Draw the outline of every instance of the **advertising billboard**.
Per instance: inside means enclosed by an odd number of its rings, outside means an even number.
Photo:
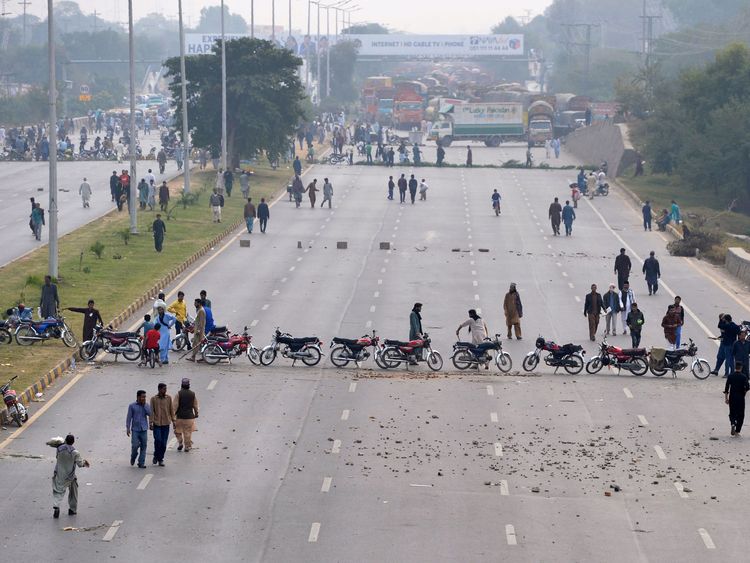
[[[359,56],[430,57],[523,56],[524,50],[523,34],[489,35],[403,35],[376,34],[372,35],[347,35],[341,39],[353,41],[359,47]]]

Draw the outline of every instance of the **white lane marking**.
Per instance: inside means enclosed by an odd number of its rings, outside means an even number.
[[[473,284],[474,287],[477,287],[478,286],[478,282],[477,280],[473,280],[472,284]]]
[[[573,289],[574,288],[574,284],[570,282],[568,282],[568,285],[570,289]]]
[[[494,444],[494,452],[496,457],[503,457],[503,449],[502,444],[498,442]]]
[[[285,277],[281,279],[281,283],[286,283],[286,282],[288,278],[286,277]]]
[[[321,524],[317,522],[312,523],[308,538],[308,542],[312,543],[317,542],[320,530]]]
[[[372,305],[369,310],[372,313],[374,313],[376,309],[376,306],[374,305]]]
[[[331,449],[331,453],[336,454],[340,453],[341,444],[341,440],[336,438],[333,442],[332,448]]]
[[[702,539],[706,548],[709,549],[715,549],[716,547],[711,537],[707,531],[703,528],[698,528],[698,532]]]
[[[473,261],[470,261],[470,265],[473,266],[475,265],[475,261],[471,260]]]
[[[351,382],[349,386],[349,392],[352,393],[356,391],[357,383],[358,382]]]
[[[366,328],[371,328],[373,323],[372,324],[372,320],[368,320],[366,323]]]
[[[380,272],[383,273],[387,272],[386,271],[386,268],[381,268]]]
[[[509,524],[505,526],[506,536],[507,541],[508,545],[517,545],[517,540],[515,530],[513,525]]]
[[[349,409],[345,409],[342,411],[341,420],[344,421],[348,420],[350,414],[350,410]]]
[[[122,520],[115,520],[107,531],[101,541],[110,542],[114,538],[116,534],[123,522]]]
[[[382,279],[378,279],[377,282],[378,285],[382,285],[383,281]]]
[[[548,244],[547,247],[550,249],[552,249],[552,245]],[[543,232],[541,229],[540,232]]]
[[[172,437],[169,441],[167,445],[167,449],[169,450],[174,449],[178,442],[176,437]]]
[[[271,306],[268,304],[264,304],[261,308],[261,310],[265,311]]]
[[[297,262],[301,262],[303,259],[303,257],[298,257],[297,260]]]
[[[556,266],[561,267],[562,267],[562,264],[560,262],[556,262]]]
[[[624,393],[627,398],[631,399],[633,398],[633,394],[632,393],[629,389],[625,387],[623,390]]]
[[[325,493],[329,492],[331,485],[332,481],[332,477],[325,477],[322,484],[321,488],[321,492]]]
[[[379,291],[375,291],[373,295],[373,298],[379,298],[380,294],[380,292]]]
[[[500,483],[500,492],[501,496],[508,496],[509,494],[508,484],[507,480],[501,480]]]
[[[472,270],[471,273],[472,276],[476,276],[477,275],[477,271],[476,270]]]
[[[654,449],[659,459],[665,460],[668,458],[667,457],[661,446],[655,444]]]
[[[568,274],[566,272],[562,272],[562,276],[564,277],[568,277]]]
[[[646,426],[647,426],[650,424],[644,415],[637,415],[639,421],[641,425]]]
[[[213,390],[216,386],[218,382],[218,380],[212,380],[207,387],[208,392],[209,391]]]
[[[580,297],[578,296],[574,296],[575,300],[580,303],[581,301]]]
[[[674,482],[674,485],[680,497],[685,499],[689,498],[689,496],[687,492],[685,492],[683,484],[680,482]]]
[[[256,319],[255,319],[251,322],[250,327],[255,327],[260,322]]]
[[[498,422],[498,414],[495,412],[491,412],[490,415],[491,422],[496,423]]]
[[[293,266],[289,268],[289,272],[293,272],[296,268],[297,267]]]
[[[387,263],[385,264],[389,263],[389,259],[387,258],[385,258],[384,261],[384,263]]]
[[[474,298],[475,301],[479,301],[480,299],[479,295],[475,293]]]
[[[140,482],[137,487],[137,490],[143,490],[146,488],[153,477],[153,474],[146,474]]]
[[[487,385],[486,388],[487,395],[491,395],[490,396],[494,395],[494,389],[492,385]]]
[[[276,289],[272,292],[272,296],[276,296],[280,293],[278,289]]]

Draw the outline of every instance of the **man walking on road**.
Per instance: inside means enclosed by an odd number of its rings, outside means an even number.
[[[158,393],[150,398],[150,407],[152,415],[151,420],[150,427],[153,433],[154,447],[153,464],[157,464],[164,468],[164,456],[166,451],[170,426],[175,424],[175,418],[172,397],[167,394],[167,385],[164,383],[158,383]]]
[[[311,209],[315,209],[316,197],[316,193],[319,191],[317,187],[317,179],[314,179],[307,187],[305,191],[308,193],[309,200],[311,205]]]
[[[750,378],[750,340],[747,339],[747,327],[742,324],[738,336],[738,340],[733,345],[732,354],[735,364],[740,363],[742,364],[742,372],[745,378]]]
[[[389,176],[388,187],[388,194],[387,199],[392,200],[393,200],[393,196],[395,185],[394,181],[393,180],[393,176]]]
[[[82,202],[83,207],[86,208],[90,207],[90,199],[92,194],[91,185],[87,182],[87,178],[84,177],[82,183],[79,188],[79,195],[81,196]]]
[[[243,215],[246,223],[247,231],[250,234],[252,234],[254,220],[256,216],[256,208],[252,202],[252,198],[247,198],[247,202],[244,207]]]
[[[161,214],[157,214],[152,226],[154,241],[155,249],[158,253],[162,251],[163,243],[166,231],[166,226],[161,218]]]
[[[623,285],[621,293],[621,311],[622,319],[623,335],[627,334],[627,328],[628,324],[627,319],[628,315],[631,311],[632,306],[635,301],[634,293],[627,280]]]
[[[565,205],[562,210],[562,220],[565,226],[566,236],[572,236],[572,227],[573,223],[576,218],[575,212],[569,201],[566,200]]]
[[[629,279],[630,272],[632,268],[631,260],[627,254],[625,248],[620,248],[620,254],[616,257],[614,265],[614,272],[617,276],[618,280],[618,289],[622,291],[624,283],[626,283]]]
[[[166,212],[168,208],[169,198],[170,200],[170,194],[168,186],[166,181],[163,181],[159,189],[159,202],[161,211]]]
[[[78,485],[75,471],[77,467],[90,467],[89,462],[82,459],[80,454],[74,446],[75,438],[71,433],[65,437],[65,442],[56,448],[56,463],[53,475],[52,486],[53,484],[53,518],[59,518],[59,508],[67,489],[68,493],[68,501],[69,507],[68,514],[73,515],[77,514],[78,495]]]
[[[651,231],[652,217],[652,209],[649,201],[647,200],[642,208],[643,221],[644,231]]]
[[[300,176],[302,172],[302,165],[300,159],[299,161],[299,156],[295,156],[295,158],[293,162],[293,170],[296,176]]]
[[[562,211],[562,206],[561,206],[557,197],[555,197],[553,203],[549,206],[548,217],[550,220],[553,231],[553,235],[557,237],[560,233],[560,227]]]
[[[240,175],[239,180],[241,188],[242,197],[246,199],[249,197],[250,186],[249,181],[250,181],[250,177],[249,173],[245,170],[243,170]]]
[[[466,162],[466,166],[468,167],[472,167],[473,165],[473,156],[472,151],[470,146],[467,146]]]
[[[650,250],[650,256],[645,260],[641,271],[645,274],[645,278],[648,286],[649,295],[655,295],[658,290],[658,280],[660,277],[660,268],[658,260],[655,257],[655,252]]]
[[[730,314],[720,314],[719,318],[718,327],[720,331],[720,345],[717,356],[715,368],[710,373],[717,376],[723,362],[725,369],[724,377],[728,376],[734,364],[734,360],[732,355],[735,343],[740,330],[739,324],[734,323]],[[670,304],[670,308],[675,307]]]
[[[604,309],[604,304],[601,295],[597,293],[597,288],[596,284],[592,284],[590,293],[586,295],[583,312],[584,316],[588,318],[589,332],[590,341],[595,341],[596,335],[598,329],[601,311]]]
[[[620,294],[615,289],[615,284],[610,284],[609,289],[602,297],[603,302],[606,313],[605,317],[606,321],[606,328],[605,335],[609,335],[611,327],[613,337],[616,336],[617,317],[621,310]]]
[[[507,331],[507,338],[510,339],[512,338],[511,330],[514,329],[517,341],[522,339],[521,323],[520,323],[523,316],[523,309],[521,299],[516,287],[516,283],[511,283],[509,290],[505,295],[503,305]]]
[[[135,463],[137,457],[138,459],[138,467],[142,469],[146,467],[145,462],[147,443],[147,434],[149,427],[149,420],[152,414],[150,406],[146,404],[146,390],[138,390],[137,393],[136,401],[129,405],[126,420],[126,435],[131,438],[131,448],[130,463],[132,467]]]
[[[295,201],[296,209],[300,207],[302,199],[302,195],[305,191],[304,186],[300,177],[296,175],[292,183],[292,193]]]
[[[398,180],[398,185],[400,196],[400,203],[404,203],[406,195],[407,187],[407,181],[403,173]]]
[[[408,182],[408,186],[410,194],[411,199],[411,203],[414,205],[418,186],[418,182],[412,173]]]
[[[195,362],[196,360],[196,355],[200,350],[200,344],[205,336],[206,324],[206,314],[202,303],[204,302],[199,298],[194,300],[194,304],[196,311],[194,322],[194,329],[192,341],[192,352],[188,360]]]
[[[325,203],[328,202],[329,209],[331,208],[332,204],[333,191],[333,187],[328,178],[325,178],[323,188],[323,199],[321,204],[321,208],[324,207]]]
[[[265,233],[268,220],[270,217],[270,210],[268,205],[265,200],[265,198],[261,198],[261,203],[259,204],[257,212],[260,226],[261,233]]]
[[[178,451],[182,451],[189,452],[192,447],[192,434],[194,427],[194,419],[198,418],[199,412],[198,400],[195,394],[190,388],[190,380],[187,378],[183,378],[181,384],[181,388],[177,395],[173,398],[173,405],[176,419],[174,425],[175,435],[178,441]]]
[[[53,284],[51,280],[51,276],[47,275],[44,278],[44,284],[42,288],[40,300],[40,315],[42,319],[53,318],[57,316],[57,313],[60,303],[56,284]]]
[[[729,407],[729,416],[732,436],[739,436],[744,422],[745,400],[746,393],[750,388],[750,384],[745,376],[742,372],[742,364],[737,362],[732,373],[727,378],[724,392],[725,402]]]
[[[637,303],[632,303],[630,311],[627,316],[626,321],[627,325],[630,329],[631,341],[632,348],[638,348],[640,344],[643,325],[645,321],[643,313],[638,308]]]

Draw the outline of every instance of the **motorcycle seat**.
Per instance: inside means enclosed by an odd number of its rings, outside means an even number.
[[[212,334],[223,333],[227,333],[228,331],[227,327],[225,326],[215,326],[211,331]]]
[[[637,357],[642,356],[646,356],[647,353],[645,349],[639,348],[631,349],[633,348],[629,349],[623,349],[622,352],[623,355]]]
[[[357,346],[358,344],[358,340],[356,339],[350,339],[337,337],[333,337],[333,342],[339,344],[344,344],[350,346]]]
[[[308,337],[292,338],[284,337],[280,337],[276,340],[280,343],[294,345],[301,345],[309,343],[313,343],[318,341],[318,338],[314,336],[310,336]]]
[[[568,354],[570,354],[581,351],[583,348],[582,346],[569,343],[562,346],[559,351]]]
[[[391,340],[387,339],[384,341],[386,345],[399,346],[411,346],[411,343],[397,340]]]
[[[454,347],[473,348],[476,346],[471,342],[465,342],[459,341],[454,344]]]
[[[133,332],[112,332],[109,336],[116,338],[126,338],[137,337],[139,333]]]

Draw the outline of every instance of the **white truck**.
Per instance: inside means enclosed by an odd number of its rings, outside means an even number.
[[[496,147],[502,142],[512,140],[525,140],[525,124],[523,104],[514,102],[503,102],[501,103],[475,103],[449,104],[440,108],[441,119],[433,125],[429,138],[438,142],[445,148],[455,141],[483,141],[487,146]]]

